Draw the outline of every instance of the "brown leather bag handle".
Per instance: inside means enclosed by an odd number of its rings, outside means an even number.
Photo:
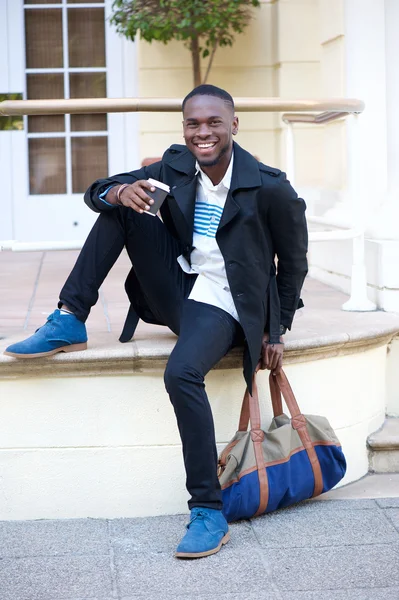
[[[252,380],[252,395],[250,395],[248,389],[244,397],[243,404],[247,401],[249,406],[249,415],[251,426],[250,434],[253,445],[258,474],[259,486],[259,494],[260,494],[258,510],[254,516],[258,516],[264,513],[266,510],[269,498],[269,488],[267,475],[265,467],[262,443],[265,437],[265,433],[261,428],[261,423],[260,408],[257,383],[256,380],[256,370]]]
[[[291,425],[296,430],[307,453],[313,471],[315,483],[313,497],[320,495],[323,489],[323,481],[321,468],[319,460],[309,433],[307,427],[307,423],[305,418],[302,414],[286,375],[282,369],[277,376],[270,373],[269,380],[270,388],[276,399],[277,391],[279,394],[281,403],[281,393],[284,399],[291,416]],[[275,411],[275,404],[273,408]]]
[[[313,496],[317,496],[321,494],[323,487],[322,473],[319,461],[307,428],[305,417],[302,414],[285,372],[282,369],[278,375],[269,374],[269,383],[274,417],[280,416],[283,412],[282,403],[282,396],[283,396],[290,414],[292,427],[296,429],[303,445],[308,455],[313,471],[315,482]],[[253,397],[250,396],[247,388],[244,396],[241,411],[239,425],[239,431],[247,431],[250,418],[251,420],[251,433],[254,428],[260,430],[260,412],[258,394],[256,382],[256,372],[260,369],[258,365],[253,377]],[[255,421],[252,420],[251,409],[254,416]],[[259,472],[259,466],[257,462],[258,470]]]

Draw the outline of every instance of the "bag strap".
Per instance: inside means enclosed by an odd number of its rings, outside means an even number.
[[[297,430],[300,439],[307,453],[313,471],[315,483],[313,496],[317,496],[321,494],[323,487],[323,482],[321,469],[319,461],[307,428],[306,419],[302,414],[294,394],[287,377],[282,369],[279,375],[275,376],[271,371],[269,378],[269,382],[274,418],[283,414],[282,401],[283,396],[290,414],[292,427]],[[260,419],[260,413],[258,393],[256,382],[256,373],[259,368],[259,364],[253,378],[253,396],[251,397],[247,389],[244,396],[242,405],[238,431],[247,431],[249,422],[251,419],[251,433],[254,428],[254,422],[257,430],[261,430]],[[256,406],[253,410],[255,421],[253,421],[251,413],[251,404]]]
[[[274,418],[283,414],[282,399],[280,389],[272,374],[269,378],[269,382]],[[247,388],[244,396],[242,404],[238,428],[238,431],[242,432],[246,432],[248,428],[249,420],[250,416],[249,409],[249,393]],[[259,370],[257,367],[256,372]]]
[[[258,391],[256,380],[256,370],[252,381],[252,395],[250,395],[247,388],[243,402],[247,399],[249,407],[249,414],[251,426],[250,434],[253,444],[258,474],[259,486],[259,492],[260,496],[258,509],[254,516],[258,516],[264,513],[266,510],[269,498],[269,488],[267,475],[264,463],[264,458],[262,444],[265,438],[265,434],[261,427],[260,409]]]
[[[238,428],[238,432],[247,432],[250,418],[250,395],[247,387],[243,398],[239,423]],[[253,402],[253,417],[251,420],[252,428],[260,429],[261,427],[260,411],[258,395],[255,377],[254,374],[252,384],[253,386],[253,390],[256,389],[256,395],[257,401]],[[227,457],[239,440],[237,439],[228,444],[221,453],[218,463],[222,470],[226,465]]]
[[[281,404],[281,394],[283,396],[291,416],[291,424],[293,428],[297,430],[299,436],[308,456],[313,472],[315,484],[314,487],[313,497],[320,495],[323,489],[323,481],[320,463],[314,446],[307,428],[307,423],[305,418],[302,414],[286,375],[282,369],[279,374],[275,376],[270,372],[269,381],[270,389],[276,400],[277,393],[280,397]],[[277,407],[277,401],[273,408]]]

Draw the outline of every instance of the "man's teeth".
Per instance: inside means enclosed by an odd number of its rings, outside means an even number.
[[[216,144],[214,143],[207,143],[205,144],[198,144],[196,145],[200,148],[204,148],[204,149],[212,147]]]

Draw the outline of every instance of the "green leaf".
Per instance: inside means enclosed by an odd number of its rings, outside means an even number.
[[[112,7],[112,15],[110,21],[116,28],[117,32],[129,39],[134,40],[139,32],[142,38],[148,42],[157,41],[166,44],[173,40],[182,40],[190,50],[193,39],[202,40],[196,51],[204,58],[208,57],[215,47],[222,46],[231,46],[234,42],[234,35],[242,33],[254,16],[254,9],[260,6],[260,0],[114,0]]]

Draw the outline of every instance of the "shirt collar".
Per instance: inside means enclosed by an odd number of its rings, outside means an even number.
[[[229,165],[223,178],[220,183],[215,186],[212,182],[208,176],[201,168],[197,160],[196,163],[196,175],[199,175],[200,182],[208,188],[213,189],[217,189],[222,186],[228,190],[230,189],[233,169],[234,157],[234,153],[233,151]]]

